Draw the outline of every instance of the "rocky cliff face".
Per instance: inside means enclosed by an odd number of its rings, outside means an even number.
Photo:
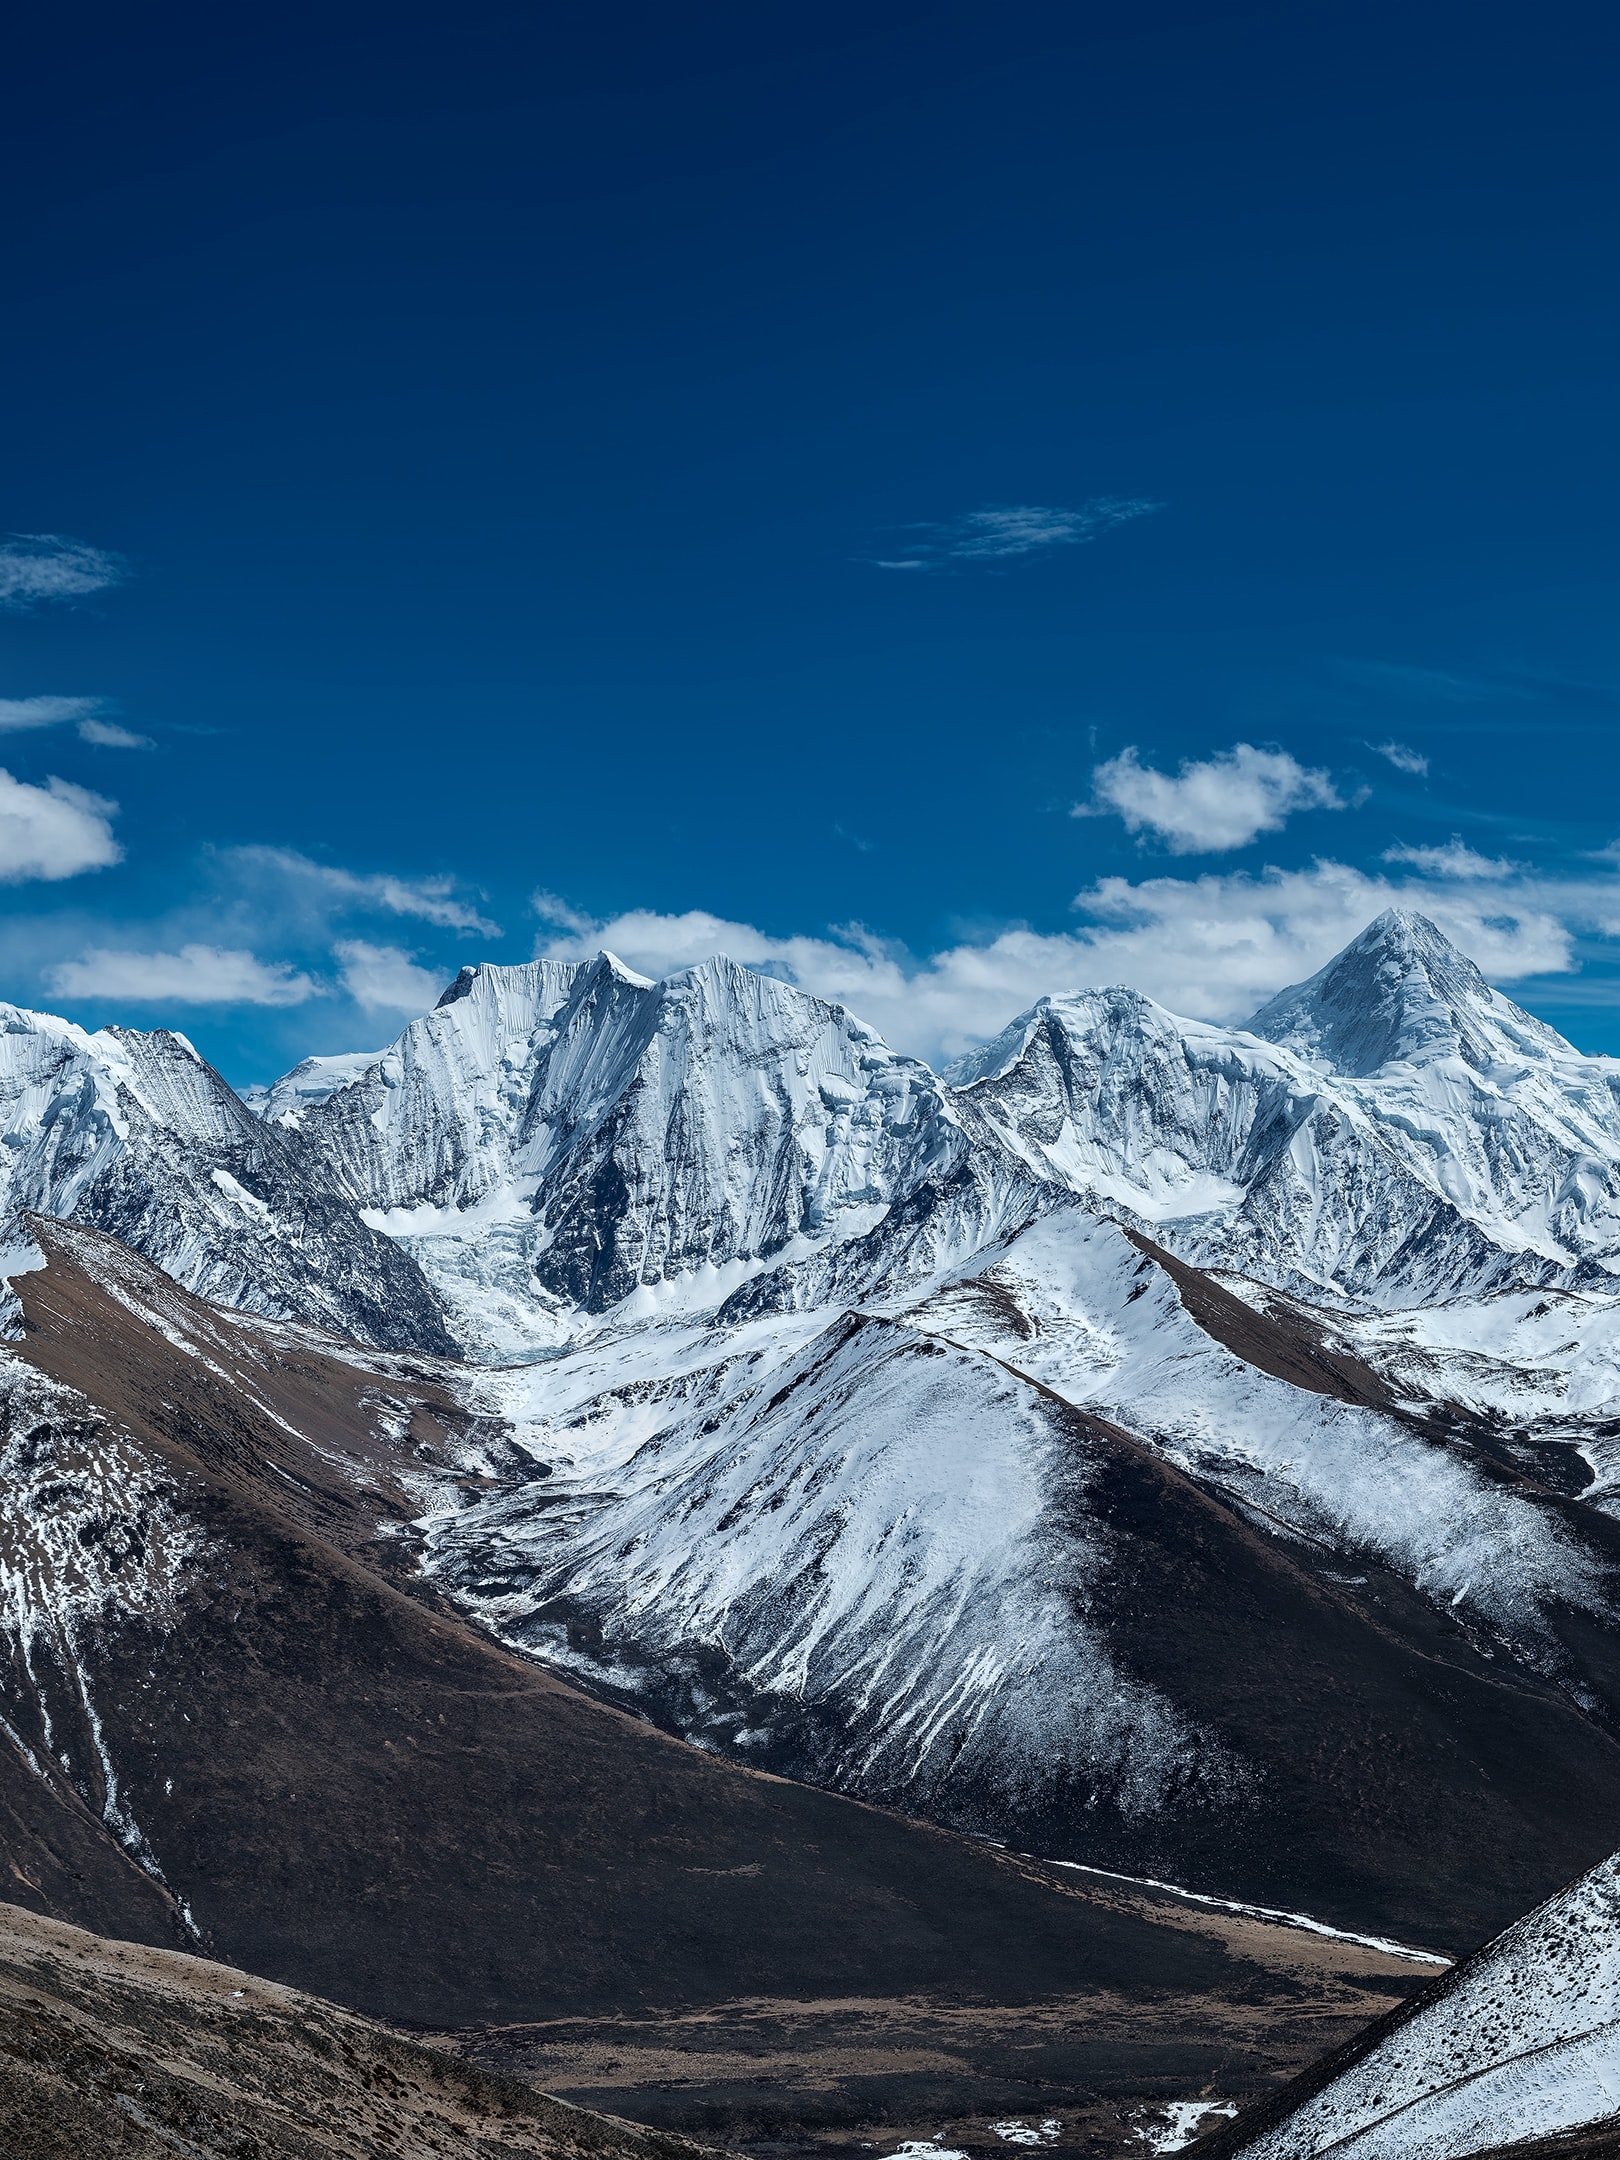
[[[297,1318],[380,1344],[447,1351],[453,1347],[435,1296],[409,1255],[364,1222],[352,1204],[307,1170],[282,1131],[259,1120],[180,1035],[109,1028],[94,1035],[50,1017],[3,1006],[0,1022],[0,1213],[30,1211],[89,1223],[110,1232],[201,1294],[260,1313]]]
[[[571,1316],[718,1305],[732,1288],[784,1259],[860,1236],[893,1205],[967,1152],[938,1084],[923,1064],[896,1055],[849,1013],[722,959],[651,984],[605,955],[588,965],[466,969],[439,1005],[357,1078],[299,1112],[304,1159],[420,1259],[451,1304],[463,1339],[477,1347],[515,1349],[567,1339]]]

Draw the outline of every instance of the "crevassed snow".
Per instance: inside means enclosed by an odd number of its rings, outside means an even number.
[[[1299,2160],[1329,2152],[1346,2160],[1447,2160],[1620,2117],[1620,1859],[1617,1854],[1518,1922],[1460,1967],[1425,2004],[1279,2126],[1242,2148],[1247,2160]]]

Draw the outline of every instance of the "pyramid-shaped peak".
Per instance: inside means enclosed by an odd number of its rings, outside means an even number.
[[[1392,907],[1381,914],[1315,976],[1276,995],[1246,1023],[1247,1030],[1352,1077],[1367,1077],[1393,1063],[1427,1062],[1437,1057],[1460,1056],[1477,1067],[1497,1054],[1495,1009],[1498,1000],[1476,965],[1427,917],[1415,911]]]

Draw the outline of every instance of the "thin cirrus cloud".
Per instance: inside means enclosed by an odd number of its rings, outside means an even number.
[[[1073,508],[1033,505],[986,507],[945,523],[923,523],[896,529],[909,535],[902,553],[872,560],[882,570],[916,573],[962,566],[999,566],[1056,548],[1093,542],[1102,532],[1162,509],[1164,504],[1143,498],[1098,497]]]
[[[0,544],[0,607],[21,611],[45,603],[75,601],[123,582],[129,570],[123,557],[57,533],[15,534]]]
[[[175,951],[146,952],[100,948],[46,970],[45,980],[54,994],[77,1000],[108,999],[139,1003],[281,1007],[296,1006],[321,993],[319,984],[287,962],[263,962],[250,951],[189,942]]]
[[[445,977],[416,965],[414,955],[400,948],[355,940],[340,942],[333,950],[340,964],[340,980],[347,993],[368,1012],[388,1012],[415,1016],[434,1007],[445,986]]]
[[[1426,755],[1398,741],[1391,740],[1381,743],[1369,743],[1367,746],[1401,772],[1415,776],[1427,776],[1429,769],[1429,760]]]
[[[118,863],[123,852],[110,826],[118,805],[83,788],[52,776],[41,786],[22,782],[0,767],[0,883],[55,882]]]
[[[493,937],[501,934],[499,928],[456,892],[454,878],[437,874],[411,879],[384,873],[356,873],[338,866],[318,863],[291,849],[254,845],[231,851],[238,865],[279,873],[343,904],[423,920],[435,926]]]
[[[52,695],[37,695],[24,698],[0,698],[0,733],[15,733],[75,724],[82,740],[103,747],[130,749],[153,747],[151,739],[98,717],[106,702],[96,697]]]
[[[1242,742],[1204,761],[1184,761],[1174,776],[1144,765],[1133,746],[1094,769],[1092,802],[1074,806],[1073,816],[1118,815],[1132,834],[1159,838],[1171,854],[1228,852],[1246,846],[1262,833],[1280,830],[1294,812],[1314,808],[1338,810],[1346,807],[1327,772],[1303,766],[1287,752],[1263,749]]]

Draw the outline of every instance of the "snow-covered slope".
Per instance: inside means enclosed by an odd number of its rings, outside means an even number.
[[[1137,1817],[1161,1812],[1174,1792],[1186,1803],[1242,1797],[1252,1780],[1213,1735],[1121,1669],[1086,1612],[1107,1539],[1088,1499],[1101,1461],[1039,1391],[989,1361],[893,1320],[849,1316],[826,1323],[756,1324],[727,1341],[690,1329],[586,1351],[565,1363],[491,1380],[491,1396],[538,1465],[534,1482],[429,1522],[429,1570],[504,1637],[658,1705],[688,1736],[852,1790],[985,1825],[1013,1803],[1035,1808],[1077,1782]]]
[[[1244,2137],[1241,2120],[1220,2146],[1249,2160],[1302,2160],[1328,2152],[1347,2160],[1453,2160],[1587,2126],[1620,2125],[1620,1855],[1615,1855],[1519,1921],[1396,2016],[1368,2043],[1352,2043],[1349,2065],[1260,2136]]]
[[[1179,1020],[1134,991],[1108,989],[1045,999],[990,1045],[950,1070],[955,1112],[980,1144],[1008,1150],[1035,1174],[1131,1214],[1187,1258],[1241,1270],[1308,1295],[1347,1295],[1397,1307],[1509,1284],[1599,1284],[1620,1257],[1620,1061],[1586,1057],[1499,994],[1425,918],[1391,910],[1309,983],[1282,994],[1240,1031]]]
[[[243,1089],[241,1099],[259,1117],[280,1127],[297,1130],[305,1110],[355,1079],[383,1055],[380,1051],[308,1056],[271,1086],[256,1086]]]
[[[1303,1772],[1323,1744],[1340,1765],[1368,1746],[1386,1790],[1445,1766],[1495,1789],[1504,1767],[1479,1757],[1473,1689],[1489,1723],[1531,1710],[1530,1686],[1564,1737],[1576,1701],[1603,1715],[1618,1705],[1606,1553],[1548,1503],[1384,1409],[1289,1383],[1201,1326],[1169,1270],[1121,1229],[1071,1202],[936,1278],[848,1312],[806,1311],[608,1331],[554,1361],[493,1371],[472,1382],[472,1406],[508,1431],[533,1468],[468,1506],[459,1495],[422,1521],[428,1574],[502,1638],[643,1706],[702,1746],[1049,1852],[1213,1881],[1233,1896],[1341,1900],[1353,1871],[1337,1820],[1324,1867],[1314,1810],[1336,1816],[1335,1778]],[[1358,1693],[1404,1631],[1414,1666],[1395,1686],[1438,1708],[1438,1729],[1394,1734],[1381,1680],[1364,1708]],[[1294,1705],[1322,1679],[1332,1669],[1319,1744]],[[1369,1902],[1334,1904],[1343,1924],[1388,1926],[1389,1905]],[[1284,1560],[1251,1583],[1247,1524]],[[1279,1701],[1261,1708],[1252,1667],[1262,1647]],[[1403,1845],[1438,1800],[1409,1804]],[[1507,1743],[1525,1761],[1545,1743],[1524,1732]],[[1274,1824],[1274,1851],[1255,1850],[1258,1821]],[[1443,1804],[1472,1808],[1474,1786]]]
[[[362,1221],[353,1206],[306,1170],[280,1132],[261,1123],[181,1035],[109,1028],[92,1035],[65,1021],[12,1007],[0,1007],[0,1220],[28,1211],[85,1222],[108,1231],[204,1296],[270,1315],[294,1317],[381,1344],[450,1350],[438,1302],[409,1256]]]
[[[299,1112],[306,1156],[380,1227],[407,1244],[447,1297],[464,1341],[512,1353],[569,1339],[582,1317],[617,1309],[624,1320],[678,1308],[711,1308],[758,1271],[862,1235],[896,1202],[961,1161],[968,1149],[928,1068],[894,1053],[848,1012],[720,958],[653,984],[606,955],[588,964],[465,969],[438,1005],[356,1078]]]
[[[1387,1412],[1293,1386],[1233,1352],[1196,1322],[1170,1274],[1117,1228],[1076,1210],[1053,1215],[953,1276],[906,1315],[913,1324],[990,1353],[999,1362],[1148,1440],[1190,1475],[1223,1490],[1266,1522],[1353,1556],[1375,1556],[1452,1613],[1479,1617],[1515,1643],[1521,1655],[1556,1671],[1560,1662],[1541,1616],[1553,1601],[1604,1611],[1603,1569],[1548,1510],[1508,1491],[1450,1447],[1427,1441]]]

